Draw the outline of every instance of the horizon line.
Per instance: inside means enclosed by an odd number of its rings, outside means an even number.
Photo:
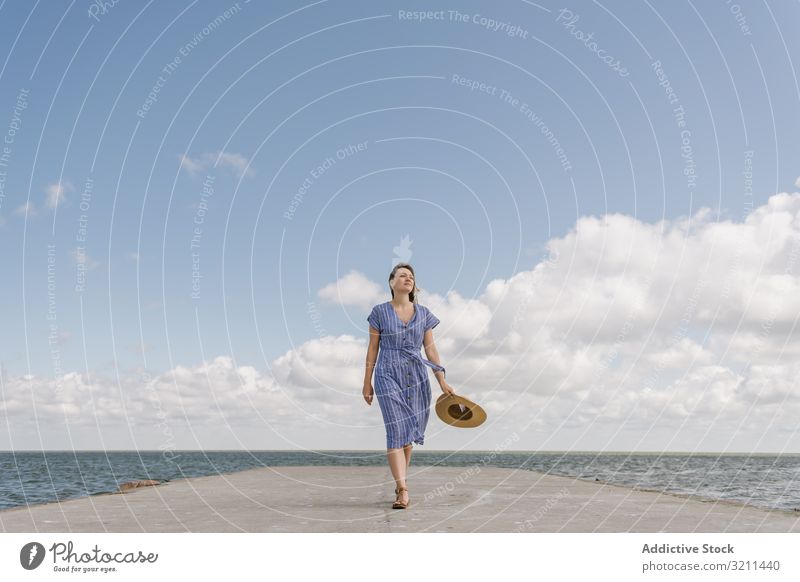
[[[785,452],[763,451],[759,452],[733,451],[724,452],[716,451],[668,451],[604,450],[566,450],[550,449],[546,450],[512,449],[499,450],[489,449],[469,449],[463,450],[441,449],[419,450],[414,449],[416,453],[475,453],[482,452],[505,453],[527,453],[540,454],[565,453],[569,454],[584,453],[617,454],[645,454],[654,455],[673,454],[694,455],[698,454],[713,455],[800,455],[800,452]],[[170,449],[171,452],[193,453],[210,452],[277,452],[300,453],[351,452],[373,452],[385,453],[386,449]],[[144,453],[163,453],[167,451],[155,449],[24,449],[6,450],[0,449],[0,453],[40,453],[45,452],[82,453],[87,452],[102,453],[121,452]]]

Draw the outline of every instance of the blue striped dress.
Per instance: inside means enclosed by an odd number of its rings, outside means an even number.
[[[400,448],[413,442],[424,445],[424,432],[428,422],[431,402],[431,391],[427,367],[445,372],[445,368],[422,357],[420,351],[425,331],[434,328],[440,321],[429,309],[414,302],[414,314],[407,324],[402,322],[390,301],[374,306],[367,319],[370,325],[380,332],[379,352],[375,368],[374,389],[382,414],[386,431],[387,448]]]

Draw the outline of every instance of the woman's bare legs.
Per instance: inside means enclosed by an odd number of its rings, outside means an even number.
[[[393,448],[387,449],[387,456],[391,472],[397,484],[397,488],[402,487],[406,487],[406,474],[410,463],[412,448],[412,442],[401,448]],[[408,491],[401,491],[399,500],[404,503],[408,502]]]

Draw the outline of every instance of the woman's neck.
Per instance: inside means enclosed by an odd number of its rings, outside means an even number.
[[[408,294],[395,294],[391,301],[394,305],[399,306],[404,306],[409,305],[412,303],[409,298]]]

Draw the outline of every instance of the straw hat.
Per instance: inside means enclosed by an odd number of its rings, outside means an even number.
[[[464,397],[456,394],[443,394],[438,397],[435,407],[436,413],[442,421],[456,427],[467,428],[476,427],[482,424],[486,420],[487,414],[479,405]]]

